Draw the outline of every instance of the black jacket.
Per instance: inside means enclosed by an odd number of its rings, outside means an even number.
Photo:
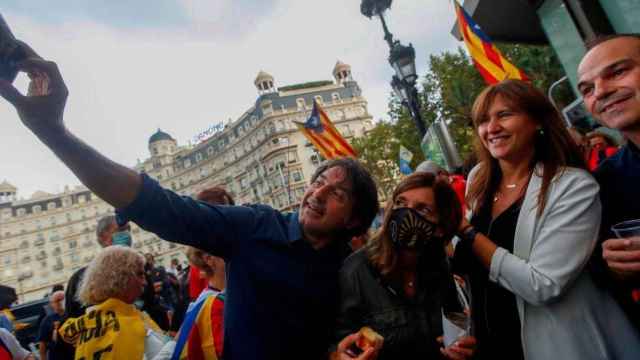
[[[341,295],[340,310],[335,333],[336,344],[346,336],[357,331],[363,326],[368,326],[384,337],[384,345],[377,359],[442,359],[436,338],[442,334],[442,325],[441,312],[444,294],[447,288],[448,272],[419,270],[416,295],[414,299],[405,299],[400,288],[387,282],[370,263],[363,249],[347,258],[340,273],[340,287]],[[446,264],[439,264],[435,267],[440,268]]]

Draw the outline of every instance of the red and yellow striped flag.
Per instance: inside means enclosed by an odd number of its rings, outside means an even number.
[[[315,100],[313,108],[310,118],[304,123],[296,123],[297,127],[322,155],[326,159],[331,159],[339,157],[356,157],[356,152],[351,146],[341,135],[337,130],[321,106]]]
[[[486,34],[482,32],[480,28],[458,2],[454,1],[458,20],[459,30],[469,51],[475,65],[487,84],[491,85],[499,82],[507,78],[512,79],[529,80],[525,73],[507,60],[501,53]]]

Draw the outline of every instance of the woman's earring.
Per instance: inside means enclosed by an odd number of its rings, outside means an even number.
[[[544,135],[544,131],[543,128],[539,128],[538,131],[538,135],[542,136]]]

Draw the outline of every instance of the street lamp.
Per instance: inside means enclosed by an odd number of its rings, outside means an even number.
[[[420,142],[426,134],[426,128],[420,112],[420,107],[417,90],[415,86],[418,77],[415,64],[415,51],[412,45],[406,46],[402,45],[399,41],[393,40],[393,36],[389,31],[384,18],[384,12],[391,7],[392,0],[362,0],[361,5],[361,13],[368,18],[375,16],[379,17],[383,26],[384,38],[387,42],[390,49],[389,62],[394,70],[395,74],[392,79],[391,85],[396,95],[408,109],[412,117],[419,132]]]
[[[409,46],[405,46],[396,41],[390,52],[389,62],[393,67],[397,77],[402,80],[406,81],[409,85],[414,86],[418,76],[417,77],[415,62],[415,52],[413,47],[410,43]]]

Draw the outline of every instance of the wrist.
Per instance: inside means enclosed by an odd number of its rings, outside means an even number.
[[[469,224],[463,228],[458,234],[458,236],[461,240],[464,244],[465,243],[473,244],[479,232],[470,224]]]

